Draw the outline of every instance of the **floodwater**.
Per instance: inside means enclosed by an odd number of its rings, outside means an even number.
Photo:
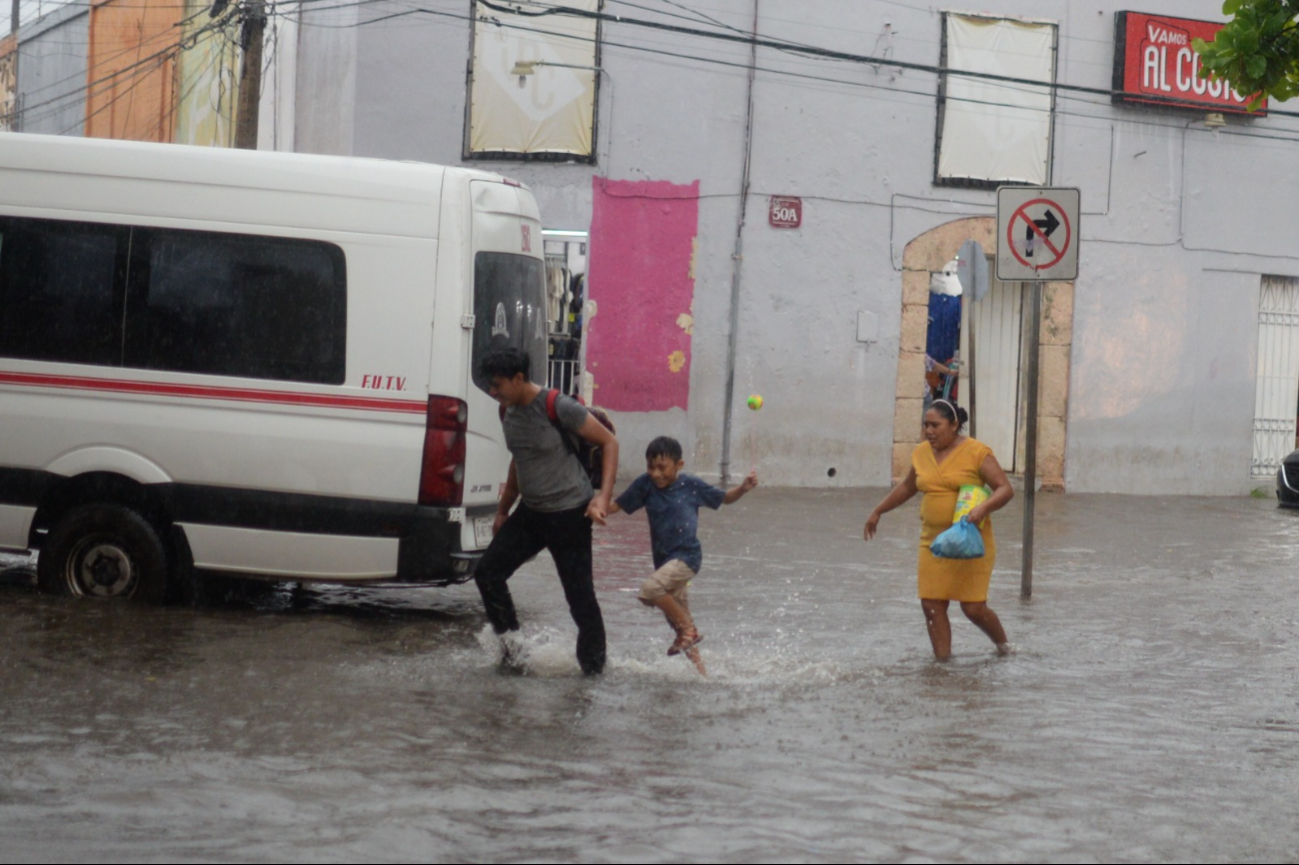
[[[1039,495],[1035,596],[1019,600],[1019,500],[997,519],[1001,556],[990,599],[1018,652],[1005,659],[954,609],[954,660],[932,661],[914,589],[915,503],[886,516],[876,542],[860,542],[861,521],[883,491],[759,490],[736,505],[702,515],[705,568],[691,590],[711,679],[701,679],[684,659],[665,657],[671,632],[634,598],[649,561],[644,519],[621,516],[597,534],[597,579],[611,640],[607,675],[584,679],[572,657],[573,629],[545,554],[512,580],[531,656],[526,676],[499,674],[473,586],[419,590],[286,589],[244,607],[158,609],[44,598],[17,578],[0,588],[0,853],[4,861],[847,861],[1299,860],[1299,696],[1297,690],[1299,516],[1264,500]]]

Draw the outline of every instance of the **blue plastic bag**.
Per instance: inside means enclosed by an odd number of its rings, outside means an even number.
[[[953,559],[971,559],[983,557],[985,553],[984,544],[979,529],[968,522],[964,516],[959,521],[936,537],[930,547],[931,553],[937,557]]]

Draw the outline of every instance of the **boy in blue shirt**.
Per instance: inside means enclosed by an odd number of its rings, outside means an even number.
[[[610,511],[632,513],[645,506],[649,519],[653,560],[656,570],[642,585],[638,600],[662,611],[677,635],[667,653],[671,655],[685,653],[703,675],[707,673],[696,646],[702,639],[689,612],[687,586],[701,568],[702,548],[697,538],[698,508],[703,505],[715,510],[723,504],[732,504],[758,485],[756,471],[751,471],[740,485],[724,491],[688,474],[681,474],[684,463],[680,444],[673,438],[662,436],[651,441],[646,451],[647,471],[633,481],[615,501]]]

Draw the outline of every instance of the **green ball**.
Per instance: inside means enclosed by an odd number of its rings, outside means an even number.
[[[756,411],[762,408],[763,404],[763,398],[759,395],[755,394],[748,397],[747,404],[749,409]]]

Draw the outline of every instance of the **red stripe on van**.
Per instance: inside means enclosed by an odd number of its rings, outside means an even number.
[[[303,393],[193,385],[184,385],[139,381],[9,372],[0,372],[0,383],[36,387],[106,391],[120,393],[279,404],[285,405],[354,409],[359,410],[426,414],[427,402],[399,399]]]

